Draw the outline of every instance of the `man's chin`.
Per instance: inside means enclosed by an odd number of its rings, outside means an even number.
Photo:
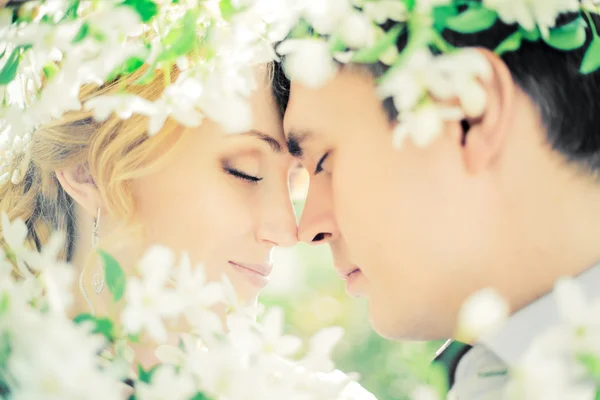
[[[371,301],[369,304],[369,319],[372,327],[377,334],[389,340],[401,341],[405,340],[416,341],[422,341],[444,339],[449,338],[449,333],[441,332],[444,330],[434,321],[430,321],[428,316],[419,316],[409,310],[404,314],[396,307],[391,306],[387,307],[375,306]]]

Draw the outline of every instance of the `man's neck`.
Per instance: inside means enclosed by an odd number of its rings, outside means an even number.
[[[600,262],[600,185],[585,178],[571,176],[571,181],[560,179],[535,193],[530,193],[530,198],[522,209],[517,210],[516,224],[511,227],[515,234],[514,248],[509,260],[513,273],[507,274],[503,284],[504,289],[514,311],[522,308],[552,290],[557,279],[564,276],[576,276]]]

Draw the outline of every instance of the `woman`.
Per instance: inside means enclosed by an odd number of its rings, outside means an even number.
[[[135,115],[124,121],[113,115],[101,124],[94,120],[90,111],[82,110],[65,114],[62,118],[43,126],[33,134],[29,169],[21,183],[4,185],[0,191],[0,210],[7,212],[10,219],[22,218],[28,226],[28,245],[39,250],[47,240],[51,231],[59,229],[68,233],[62,258],[80,269],[80,282],[72,289],[78,293],[72,313],[90,312],[100,315],[110,315],[112,300],[104,284],[102,267],[94,250],[96,245],[117,258],[128,274],[146,248],[153,244],[164,244],[177,252],[186,251],[194,264],[203,262],[209,279],[218,279],[224,274],[228,275],[242,299],[252,301],[266,284],[272,267],[269,255],[274,246],[289,246],[296,243],[296,222],[288,190],[288,173],[292,160],[285,149],[282,128],[282,90],[272,90],[281,72],[276,65],[256,67],[258,88],[252,96],[253,128],[247,133],[227,135],[217,124],[206,118],[198,128],[186,128],[169,119],[157,136],[147,135],[145,117]],[[82,103],[95,96],[126,91],[152,101],[160,96],[165,78],[159,73],[149,85],[131,85],[145,71],[141,69],[138,73],[104,85],[83,87],[81,94]],[[178,77],[175,67],[171,74],[172,82]]]

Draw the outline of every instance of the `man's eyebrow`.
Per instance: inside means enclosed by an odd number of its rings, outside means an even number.
[[[242,133],[242,135],[251,136],[255,137],[267,143],[275,153],[283,153],[283,148],[279,141],[272,137],[264,133],[257,130],[251,130],[246,132]]]
[[[309,138],[312,134],[309,132],[304,132],[300,133],[292,131],[288,134],[287,145],[289,153],[294,157],[298,158],[302,158],[303,156],[302,142]]]

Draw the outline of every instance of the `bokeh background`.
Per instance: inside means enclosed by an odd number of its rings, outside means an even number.
[[[277,249],[274,255],[275,266],[271,283],[261,296],[261,302],[268,306],[282,306],[285,312],[287,332],[298,336],[306,340],[324,326],[342,326],[345,330],[345,335],[334,351],[334,360],[338,368],[346,372],[358,372],[361,377],[360,383],[381,400],[406,400],[414,388],[425,381],[429,364],[443,342],[393,342],[379,337],[369,325],[365,300],[351,298],[346,294],[344,283],[334,271],[331,254],[327,245],[315,246],[300,244],[293,248],[287,249]],[[293,200],[297,215],[301,216],[308,183],[308,175],[303,171],[298,171],[299,175],[294,178]]]

